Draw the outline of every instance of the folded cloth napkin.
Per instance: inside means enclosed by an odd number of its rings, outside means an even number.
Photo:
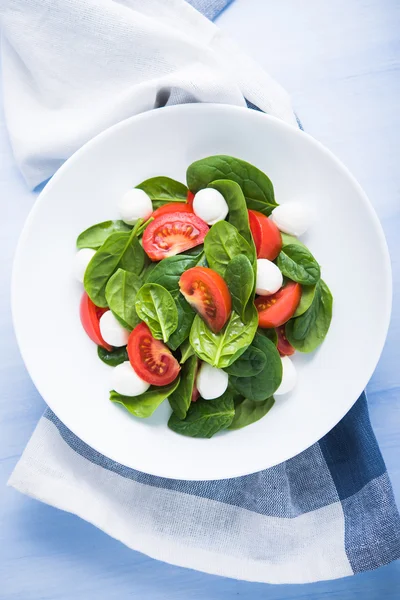
[[[400,522],[387,472],[369,421],[364,393],[343,420],[322,440],[298,456],[271,469],[243,477],[218,481],[188,482],[155,477],[121,466],[90,448],[65,427],[49,409],[45,412],[8,483],[26,494],[80,516],[132,548],[164,561],[230,577],[262,582],[291,583],[336,578],[374,568],[400,557]],[[32,187],[51,175],[69,154],[101,129],[129,115],[167,102],[216,101],[243,104],[246,100],[290,122],[295,122],[286,94],[264,73],[245,57],[206,19],[179,0],[146,1],[76,0],[5,0],[0,10],[7,42],[3,47],[4,79],[7,121],[17,161]],[[192,4],[212,17],[229,2],[222,0],[191,0]]]

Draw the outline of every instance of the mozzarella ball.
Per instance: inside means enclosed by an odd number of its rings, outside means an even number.
[[[228,206],[222,194],[218,191],[212,188],[206,188],[201,190],[195,194],[193,202],[193,210],[195,214],[209,225],[212,225],[225,219],[229,211]]]
[[[197,376],[196,385],[201,397],[207,400],[218,398],[225,392],[228,386],[228,374],[221,369],[212,366],[205,362],[202,362]]]
[[[112,346],[117,347],[125,346],[127,344],[129,336],[129,331],[122,326],[119,322],[114,315],[110,309],[102,315],[99,320],[100,332],[103,339],[106,343]]]
[[[297,380],[297,373],[294,364],[288,356],[283,356],[285,357],[281,357],[283,373],[282,374],[282,381],[279,387],[274,394],[274,396],[287,394],[293,390],[296,384]]]
[[[267,296],[275,293],[282,287],[283,277],[279,268],[272,262],[267,259],[257,259],[256,293],[263,296]]]
[[[135,372],[129,361],[126,361],[114,367],[112,377],[112,388],[119,394],[127,396],[137,396],[147,391],[150,386],[150,384],[142,380]]]
[[[76,278],[79,282],[83,283],[85,271],[90,261],[97,251],[89,248],[83,248],[76,253],[74,261],[74,273]]]
[[[282,232],[295,236],[300,236],[305,233],[309,226],[311,220],[309,211],[305,205],[299,202],[289,202],[276,207],[272,212],[271,217],[273,221]]]
[[[146,220],[151,216],[153,210],[152,202],[147,193],[140,189],[133,188],[124,194],[118,203],[118,208],[122,220],[129,225],[134,225],[139,218]]]

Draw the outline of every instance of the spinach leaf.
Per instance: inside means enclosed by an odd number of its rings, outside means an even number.
[[[255,279],[253,268],[248,258],[244,255],[239,254],[231,259],[226,268],[224,277],[229,289],[231,296],[233,309],[240,315],[245,324],[251,316],[251,307],[248,305],[253,303]]]
[[[304,248],[306,248],[305,244],[302,242],[297,238],[288,234],[281,232],[282,244],[283,248],[285,246],[294,244],[300,246]]]
[[[234,416],[234,406],[232,393],[228,389],[220,398],[213,400],[206,400],[200,399],[195,403],[191,403],[184,420],[179,419],[173,412],[168,422],[168,427],[177,433],[190,437],[201,438],[210,438],[217,432],[227,428],[230,424]]]
[[[268,216],[277,205],[274,195],[274,191],[272,183],[268,177],[261,171],[252,165],[242,160],[232,157],[224,155],[218,155],[205,158],[195,162],[190,165],[186,173],[188,187],[194,193],[208,186],[210,183],[221,179],[234,181],[239,184],[245,197],[248,208],[259,211]]]
[[[253,305],[252,315],[247,325],[244,325],[239,315],[233,311],[227,323],[221,331],[216,334],[211,331],[199,315],[196,315],[190,333],[190,342],[195,352],[201,359],[218,368],[227,368],[244,353],[248,346],[252,343],[258,324],[258,316],[257,311]]]
[[[235,399],[235,415],[228,429],[233,430],[245,427],[259,420],[267,414],[274,404],[274,398],[270,397],[261,402],[257,402],[244,398]]]
[[[296,282],[306,285],[312,285],[317,283],[320,278],[320,269],[319,265],[309,250],[306,248],[296,244],[290,244],[283,247],[277,259],[277,264],[283,275]]]
[[[180,347],[181,355],[181,357],[180,364],[184,364],[189,358],[195,354],[193,349],[188,339],[186,339],[182,344]]]
[[[176,202],[186,203],[188,189],[185,185],[171,178],[163,176],[149,178],[135,187],[139,188],[146,192],[150,197],[153,203],[153,209],[157,208],[167,203]]]
[[[229,207],[228,221],[237,229],[240,235],[252,246],[254,243],[250,228],[249,222],[248,211],[245,198],[239,185],[235,181],[223,180],[211,182],[208,187],[214,188],[222,194]]]
[[[153,283],[146,283],[141,287],[136,296],[135,306],[138,317],[147,324],[155,338],[162,340],[166,343],[172,333],[176,330],[178,323],[178,313],[176,305],[172,296],[163,286]]]
[[[81,233],[77,238],[76,245],[78,249],[87,248],[98,249],[104,242],[111,233],[120,232],[129,232],[132,228],[119,219],[114,221],[111,220],[93,225]]]
[[[129,359],[126,347],[122,347],[113,349],[114,350],[109,351],[102,347],[98,345],[98,355],[101,360],[106,364],[110,366],[114,367],[124,362],[129,360]]]
[[[278,342],[278,338],[276,330],[273,328],[258,328],[257,333],[269,339],[270,340],[277,346]]]
[[[149,283],[156,283],[162,286],[169,291],[175,301],[178,312],[178,325],[176,330],[170,337],[168,344],[172,350],[176,350],[188,336],[195,316],[195,312],[186,301],[180,292],[179,283],[180,277],[184,271],[195,266],[201,266],[205,265],[205,258],[202,246],[198,247],[189,252],[164,259],[153,268],[145,280]]]
[[[331,321],[333,300],[332,295],[328,287],[324,281],[320,280],[316,286],[314,297],[312,303],[306,312],[302,315],[290,320],[286,325],[286,336],[293,347],[302,352],[312,352],[322,343],[329,329]]]
[[[248,243],[238,232],[234,226],[225,221],[220,221],[211,227],[206,236],[204,242],[204,250],[208,265],[214,270],[224,277],[226,268],[231,259],[238,255],[243,254],[248,258],[253,267],[256,263],[256,258],[254,249]]]
[[[135,308],[135,299],[138,292],[142,285],[141,279],[135,274],[119,268],[110,278],[106,284],[105,293],[107,303],[112,312],[125,328],[132,329],[141,322],[137,314]]]
[[[316,285],[306,286],[302,285],[301,297],[300,302],[293,316],[293,318],[297,317],[303,314],[312,304],[315,293]]]
[[[259,374],[265,367],[266,361],[266,357],[263,351],[251,345],[245,351],[235,362],[224,370],[230,375],[241,377],[251,377]]]
[[[264,368],[258,375],[251,377],[243,377],[229,376],[230,383],[238,393],[249,399],[257,402],[269,398],[278,388],[282,380],[282,363],[277,349],[273,342],[257,333],[251,345],[260,350],[264,353],[266,360]]]
[[[136,236],[137,230],[140,226],[143,220],[139,220],[130,233],[113,233],[109,236],[98,250],[89,263],[84,276],[84,287],[90,298],[96,306],[103,307],[108,307],[105,293],[106,285],[109,279],[118,268],[121,268],[139,275],[143,269],[146,261],[145,253]]]
[[[114,391],[115,390],[110,391],[110,401],[121,404],[132,414],[140,418],[146,418],[151,416],[156,409],[178,386],[180,382],[180,376],[176,380],[167,386],[152,386],[144,393],[138,396],[132,397],[121,395]]]
[[[198,360],[196,356],[190,356],[184,364],[181,370],[181,375],[180,382],[177,388],[168,398],[170,405],[175,415],[180,419],[184,419],[190,406],[196,377]]]

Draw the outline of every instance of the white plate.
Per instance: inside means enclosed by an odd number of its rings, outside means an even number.
[[[389,256],[380,224],[364,192],[343,165],[327,150],[308,135],[258,112],[229,106],[196,104],[161,109],[134,117],[109,129],[88,143],[63,165],[43,191],[30,214],[20,239],[14,266],[12,296],[14,324],[23,359],[38,390],[56,415],[82,440],[106,456],[127,466],[158,476],[196,480],[226,478],[251,473],[277,464],[301,452],[326,434],[349,410],[367,383],[378,361],[387,332],[391,305],[391,277]],[[100,362],[94,345],[84,333],[79,320],[78,309],[82,288],[73,278],[72,271],[76,237],[84,229],[97,222],[118,217],[115,204],[123,192],[150,176],[165,175],[184,181],[186,168],[192,161],[221,152],[247,160],[266,172],[273,181],[278,202],[283,203],[300,195],[305,197],[315,215],[315,222],[304,240],[322,265],[322,273],[334,296],[334,311],[331,329],[322,347],[311,356],[296,354],[294,359],[299,373],[298,385],[293,393],[278,399],[273,409],[264,419],[244,429],[220,434],[209,440],[187,438],[174,433],[167,428],[169,407],[166,401],[150,419],[140,420],[109,401],[111,368]]]

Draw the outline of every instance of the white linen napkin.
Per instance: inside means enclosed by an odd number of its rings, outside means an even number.
[[[268,113],[296,125],[288,95],[279,85],[231,42],[217,27],[183,0],[1,0],[0,14],[3,37],[2,52],[5,114],[15,158],[29,186],[34,187],[50,177],[71,154],[95,135],[113,124],[138,113],[167,104],[190,102],[214,102],[245,105],[246,100]]]

